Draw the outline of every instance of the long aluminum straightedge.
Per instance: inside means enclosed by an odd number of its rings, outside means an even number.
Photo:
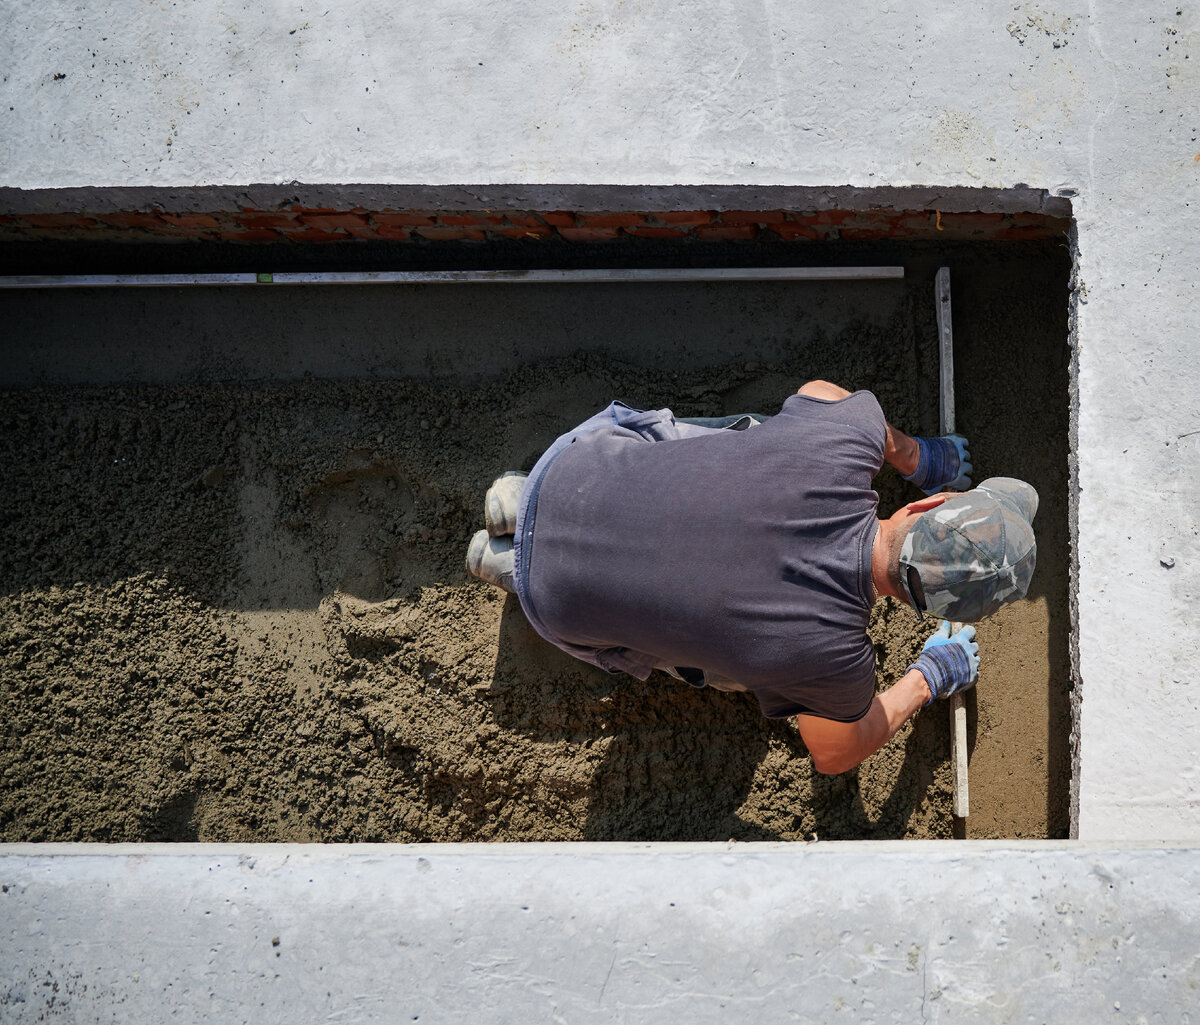
[[[649,283],[723,281],[879,280],[904,278],[904,267],[886,266],[856,267],[658,268],[408,271],[354,271],[186,274],[32,275],[0,276],[0,288],[77,288],[290,285],[448,284]]]
[[[949,267],[940,267],[935,278],[935,303],[938,329],[940,365],[939,416],[941,434],[954,433],[955,426],[954,373],[950,276]],[[966,710],[963,696],[960,692],[951,696],[950,705],[951,738],[952,746],[951,754],[953,787],[953,814],[960,819],[969,816],[968,758]]]

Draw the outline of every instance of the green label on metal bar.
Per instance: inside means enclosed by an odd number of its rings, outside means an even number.
[[[257,273],[257,283],[273,283],[273,275],[270,273]]]

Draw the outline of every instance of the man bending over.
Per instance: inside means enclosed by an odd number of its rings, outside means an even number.
[[[888,425],[875,395],[813,380],[785,401],[778,415],[679,420],[668,409],[640,411],[616,402],[555,441],[527,476],[510,471],[496,480],[484,500],[487,529],[474,535],[466,564],[472,574],[517,594],[526,617],[541,636],[579,659],[644,680],[656,668],[696,686],[752,692],[767,717],[794,717],[818,772],[840,774],[875,752],[922,706],[974,685],[980,661],[972,623],[1026,594],[1034,568],[1037,494],[1028,483],[995,477],[961,494],[936,492],[971,487],[969,454],[963,437],[913,438]],[[890,595],[942,620],[915,662],[885,691],[875,694],[875,655],[867,630],[873,602]],[[927,494],[880,521],[872,480],[886,460]]]

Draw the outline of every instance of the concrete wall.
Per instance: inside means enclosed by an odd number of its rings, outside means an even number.
[[[1200,707],[1192,677],[1200,649],[1194,604],[1200,584],[1200,362],[1194,358],[1194,325],[1200,47],[1195,10],[1172,2],[942,3],[912,0],[877,9],[775,0],[654,5],[618,0],[514,5],[484,0],[385,6],[358,1],[323,9],[298,3],[78,4],[13,0],[0,49],[1,186],[22,189],[318,183],[566,183],[1037,187],[1072,198],[1077,232],[1076,279],[1079,703],[1078,830],[1081,838],[1200,840]]]
[[[11,1023],[92,1021],[287,1022],[799,1022],[1185,1023],[1195,1020],[1200,970],[1200,852],[1162,849],[1107,851],[1085,846],[863,842],[844,844],[491,845],[190,847],[18,847],[0,851],[0,1020]]]

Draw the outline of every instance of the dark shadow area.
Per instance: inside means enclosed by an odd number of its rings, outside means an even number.
[[[169,799],[150,816],[146,825],[146,842],[195,842],[200,838],[195,817],[198,794],[189,791]]]
[[[627,235],[604,241],[568,241],[558,236],[536,240],[509,239],[478,242],[424,240],[310,243],[286,242],[252,244],[203,241],[134,241],[50,240],[0,241],[0,275],[161,274],[358,271],[495,270],[658,267],[854,266],[905,263],[916,254],[934,254],[934,260],[983,248],[1020,249],[1054,244],[1042,241],[1018,242],[841,241],[812,243],[785,241],[765,231],[755,240],[668,239]]]
[[[893,775],[890,785],[863,778],[869,770],[865,766],[836,776],[812,775],[812,790],[815,824],[813,832],[818,840],[893,839],[911,834],[916,814],[936,790],[935,779],[938,762],[930,760],[929,751],[948,750],[949,728],[936,716],[919,716],[905,739],[892,741],[900,747],[899,755],[889,763]],[[869,802],[864,797],[864,787],[870,796]]]
[[[0,387],[151,384],[163,386],[261,382],[492,378],[545,361],[594,352],[650,369],[703,367],[732,360],[785,361],[820,335],[830,339],[862,323],[878,329],[890,324],[904,345],[911,330],[895,313],[910,301],[911,288],[899,281],[841,282],[753,282],[427,285],[33,290],[18,292],[0,290],[0,311],[9,325]]]

